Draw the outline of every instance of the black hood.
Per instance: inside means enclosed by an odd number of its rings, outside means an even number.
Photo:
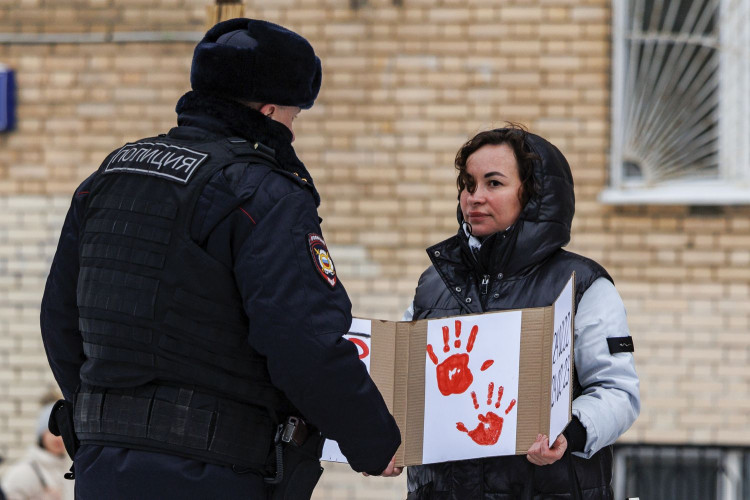
[[[505,232],[491,235],[484,240],[477,261],[488,272],[495,273],[502,272],[509,276],[522,273],[529,268],[540,263],[569,242],[571,226],[575,208],[574,187],[570,167],[566,159],[556,147],[540,136],[528,133],[525,142],[531,151],[537,154],[540,159],[534,161],[533,172],[535,182],[537,186],[537,194],[528,201],[515,224]],[[462,228],[459,228],[459,235],[463,240],[467,239]],[[460,225],[464,222],[459,208],[458,216]]]

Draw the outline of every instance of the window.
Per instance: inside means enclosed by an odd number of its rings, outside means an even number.
[[[638,497],[642,499],[677,500],[750,500],[750,448],[732,448],[689,446],[627,445],[616,445],[614,457],[614,482],[615,498],[620,499]]]
[[[613,0],[613,41],[612,140],[609,187],[600,197],[606,203],[652,203],[717,204],[750,203],[750,0]]]

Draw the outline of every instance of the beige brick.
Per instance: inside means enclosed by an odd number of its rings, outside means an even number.
[[[463,21],[468,21],[470,17],[470,10],[463,8],[431,8],[428,13],[428,18],[430,21],[440,23],[440,22],[459,23]]]
[[[734,216],[730,221],[730,232],[736,232],[741,231],[746,233],[750,231],[750,221],[742,217],[741,214],[736,214],[740,217]]]
[[[688,240],[687,235],[683,234],[652,233],[646,236],[646,242],[648,246],[661,249],[672,248],[684,248]]]
[[[539,32],[543,39],[581,39],[583,32],[583,28],[581,25],[571,24],[551,24],[543,23],[539,25]]]
[[[745,249],[750,248],[750,234],[734,234],[729,233],[725,234],[719,234],[717,237],[718,245],[723,248],[735,249],[736,248],[741,249]]]
[[[579,101],[581,99],[581,95],[578,90],[570,88],[549,88],[542,92],[541,92],[539,97],[542,102],[551,102],[559,104],[564,103],[570,103]]]
[[[572,21],[584,22],[585,23],[592,22],[605,23],[608,19],[609,13],[609,9],[603,6],[580,6],[574,7],[570,10]]]
[[[438,29],[436,25],[429,23],[427,24],[401,24],[396,27],[396,35],[405,39],[424,38],[436,36]]]
[[[685,250],[682,254],[682,259],[685,264],[689,265],[693,264],[710,265],[718,265],[726,263],[727,259],[725,254],[721,252],[707,250],[703,251],[691,250]]]
[[[500,19],[504,22],[521,22],[538,23],[544,18],[544,9],[537,6],[504,6],[499,9],[500,15]]]
[[[501,47],[503,46],[505,39],[508,34],[508,30],[503,25],[495,23],[486,24],[486,19],[482,19],[478,22],[470,25],[467,31],[467,35],[470,39],[493,40],[498,40]]]

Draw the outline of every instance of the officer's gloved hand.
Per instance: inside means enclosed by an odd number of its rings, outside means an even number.
[[[403,471],[403,467],[395,467],[395,455],[386,468],[379,476],[384,477],[396,477],[400,475]],[[370,474],[363,472],[363,476],[369,477]]]

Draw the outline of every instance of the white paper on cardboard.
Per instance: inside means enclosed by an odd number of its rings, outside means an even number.
[[[515,405],[518,394],[522,311],[517,310],[464,317],[429,320],[427,328],[427,347],[425,369],[424,428],[422,464],[464,459],[515,454],[516,444],[517,413]]]

